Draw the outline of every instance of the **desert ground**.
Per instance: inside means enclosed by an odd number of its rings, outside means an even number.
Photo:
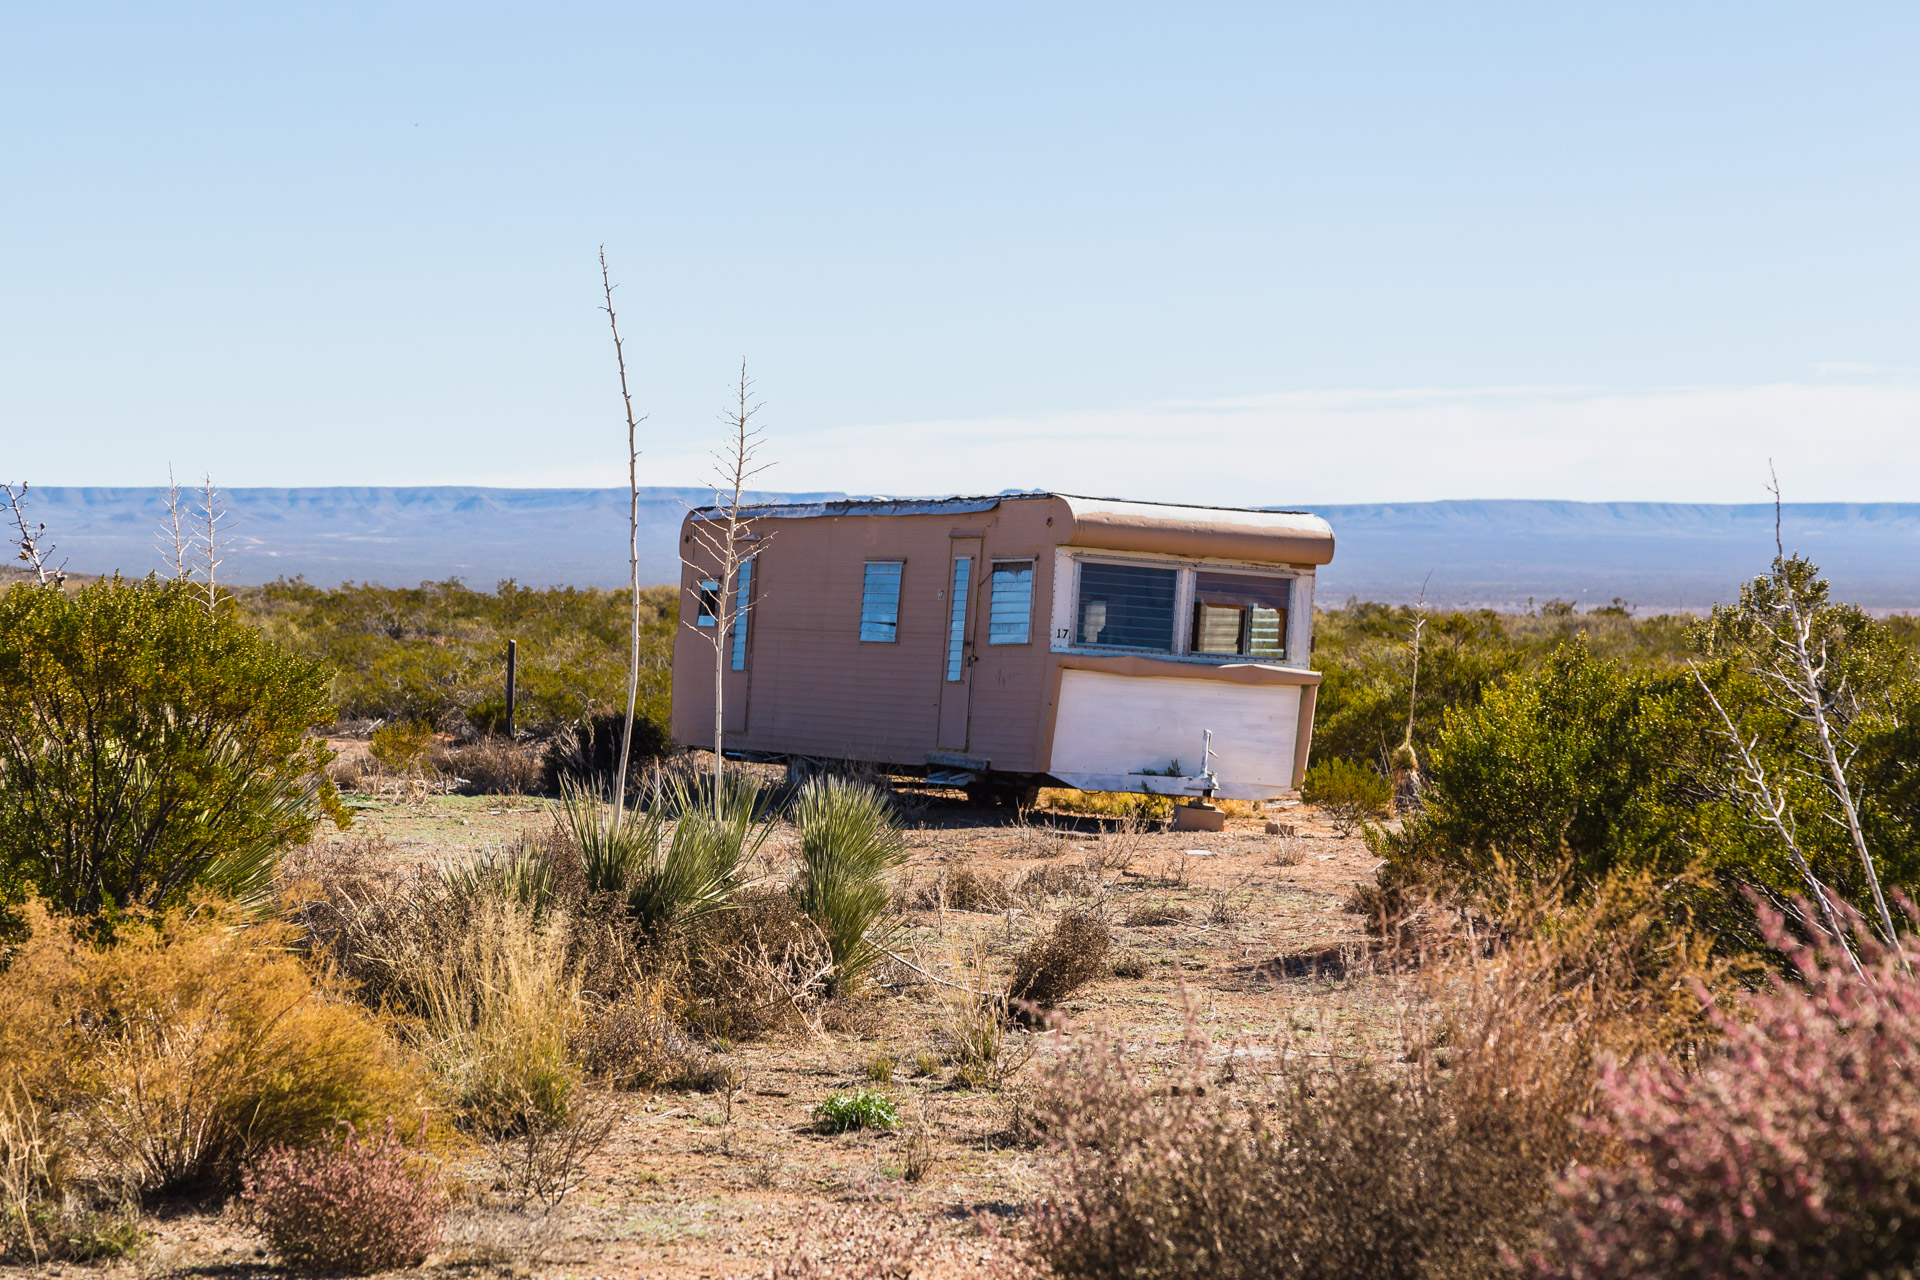
[[[1366,1035],[1392,1015],[1388,991],[1353,968],[1363,924],[1342,905],[1377,862],[1361,839],[1292,801],[1242,807],[1222,833],[1195,833],[1088,814],[969,807],[956,792],[910,796],[907,863],[895,873],[894,899],[904,915],[891,963],[867,1000],[772,1040],[718,1045],[733,1084],[706,1092],[601,1092],[614,1123],[578,1186],[552,1207],[512,1206],[490,1190],[491,1154],[476,1147],[465,1163],[466,1199],[428,1273],[557,1276],[741,1277],[767,1275],[867,1230],[919,1242],[921,1275],[962,1274],[1017,1252],[1029,1209],[1049,1178],[1050,1152],[1021,1123],[1029,1080],[1065,1035],[1103,1024],[1120,1032],[1142,1065],[1179,1055],[1193,1020],[1230,1054],[1258,1058],[1277,1035],[1310,1028],[1331,1043]],[[961,1088],[942,1059],[967,988],[1000,985],[1015,953],[1068,909],[1092,907],[1112,925],[1113,947],[1102,975],[1065,1001],[1061,1030],[1010,1030],[990,1082]],[[356,822],[323,841],[398,865],[471,858],[555,822],[551,799],[418,794],[348,794]],[[155,1208],[149,1244],[123,1268],[146,1275],[272,1275],[260,1242],[226,1210],[205,1205]],[[821,1133],[813,1109],[831,1093],[878,1085],[898,1104],[899,1130]],[[793,830],[779,828],[763,850],[763,873],[776,879],[792,853]]]

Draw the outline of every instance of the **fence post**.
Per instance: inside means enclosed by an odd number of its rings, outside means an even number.
[[[511,741],[514,737],[517,665],[517,641],[510,639],[507,643],[505,700],[506,708],[505,718],[506,734]]]

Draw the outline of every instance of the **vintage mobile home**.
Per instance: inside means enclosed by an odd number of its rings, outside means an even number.
[[[740,546],[743,567],[722,587],[708,546],[718,513],[698,509],[681,526],[683,618],[674,653],[673,738],[684,745],[712,746],[716,611],[728,627],[719,649],[726,751],[750,758],[806,756],[870,761],[996,797],[1047,784],[1101,790],[1264,799],[1298,786],[1306,769],[1318,675],[1309,666],[1315,569],[1331,560],[1335,542],[1327,522],[1308,514],[1146,504],[1038,492],[930,500],[862,500],[755,507]]]

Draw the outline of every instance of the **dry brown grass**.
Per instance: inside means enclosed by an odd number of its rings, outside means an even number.
[[[1070,993],[1103,974],[1113,935],[1104,917],[1095,911],[1076,907],[1063,913],[1048,934],[1033,941],[1017,955],[1007,989],[1007,1000],[1012,1007],[1030,1011],[1052,1009]]]
[[[1504,1251],[1524,1248],[1549,1213],[1551,1178],[1574,1160],[1599,1157],[1598,1138],[1577,1122],[1597,1105],[1600,1062],[1696,1045],[1711,1032],[1694,984],[1728,993],[1732,977],[1671,912],[1681,886],[1625,875],[1603,887],[1595,903],[1569,908],[1551,894],[1516,895],[1504,902],[1492,933],[1478,927],[1435,936],[1412,968],[1399,968],[1403,1004],[1390,1042],[1375,1047],[1282,1032],[1250,1073],[1235,1069],[1234,1047],[1211,1043],[1190,1010],[1186,1053],[1167,1075],[1141,1071],[1116,1033],[1086,1035],[1045,1075],[1037,1114],[1065,1159],[1066,1179],[1043,1213],[1040,1252],[1059,1273],[1088,1277],[1491,1277],[1509,1274]],[[1465,925],[1490,923],[1487,914],[1456,912]]]
[[[58,1114],[61,1149],[42,1156],[81,1171],[98,1186],[116,1182],[133,1191],[231,1185],[247,1159],[270,1144],[310,1142],[344,1119],[366,1126],[394,1117],[416,1129],[429,1101],[425,1082],[412,1063],[385,1038],[378,1024],[347,1002],[330,982],[315,979],[288,949],[292,930],[275,922],[248,925],[231,909],[207,905],[124,926],[114,946],[96,946],[74,924],[30,903],[24,912],[30,932],[0,978],[0,1086],[45,1114]]]
[[[491,736],[464,743],[437,743],[429,756],[430,765],[451,786],[474,794],[516,797],[536,792],[542,788],[546,753],[545,744],[518,742]]]

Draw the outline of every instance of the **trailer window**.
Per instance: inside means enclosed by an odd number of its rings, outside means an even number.
[[[702,579],[698,585],[698,608],[696,622],[697,627],[713,627],[717,625],[720,591],[718,582],[711,579]]]
[[[898,618],[902,561],[866,562],[860,623],[860,641],[893,642],[897,639]]]
[[[1198,572],[1195,577],[1193,647],[1194,653],[1284,658],[1290,581],[1274,577]]]
[[[1174,648],[1175,601],[1178,573],[1175,569],[1083,562],[1080,567],[1076,644],[1169,652]]]
[[[754,559],[748,558],[739,565],[737,572],[737,592],[732,614],[732,639],[731,668],[736,671],[744,670],[746,661],[748,615],[750,611],[750,593]]]
[[[992,570],[988,644],[993,645],[1029,643],[1031,603],[1034,566],[1031,561],[994,563]]]
[[[951,589],[950,621],[946,676],[948,683],[961,680],[964,670],[964,631],[971,562],[971,557],[957,557],[954,562]]]

